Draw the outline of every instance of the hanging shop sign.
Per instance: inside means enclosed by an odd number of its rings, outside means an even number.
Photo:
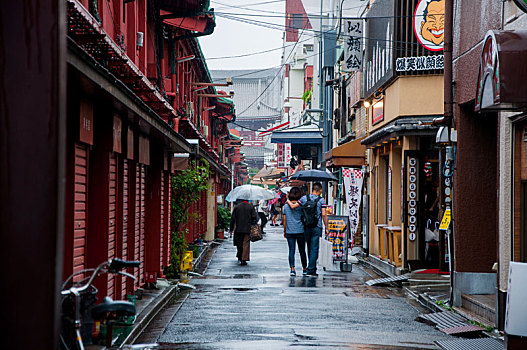
[[[327,240],[331,243],[332,247],[332,252],[333,262],[340,261],[345,261],[347,256],[348,244],[347,244],[349,232],[349,226],[348,217],[342,216],[328,215],[328,231]]]
[[[394,37],[394,0],[377,0],[370,5],[371,7],[366,16],[367,35],[366,41],[364,67],[363,71],[364,87],[364,96],[370,96],[392,78],[394,74],[393,65],[393,55],[394,47],[393,43]]]
[[[475,111],[508,110],[515,110],[527,106],[527,86],[524,81],[527,79],[527,70],[518,68],[518,62],[527,62],[527,31],[489,31],[487,33],[480,59],[478,78],[476,90]]]
[[[347,213],[349,218],[349,228],[352,239],[351,246],[353,246],[355,235],[359,226],[359,212],[362,196],[362,187],[364,175],[363,170],[359,169],[344,168],[342,171],[344,185],[346,196]]]
[[[445,0],[402,0],[396,2],[396,13],[404,19],[400,21],[396,21],[395,26],[395,70],[398,75],[405,75],[440,74],[444,68],[444,57],[442,53],[444,44],[444,16]]]
[[[362,67],[362,50],[363,24],[362,20],[358,20],[344,19],[341,24],[342,26],[341,30],[344,36],[344,71],[349,72],[359,71]]]
[[[408,222],[407,226],[409,232],[408,237],[410,241],[415,241],[416,237],[417,227],[417,203],[418,193],[417,189],[418,173],[418,160],[414,157],[410,157],[408,160],[408,202],[407,200],[408,206],[407,210],[408,214]]]
[[[277,157],[278,167],[285,168],[289,167],[289,166],[291,159],[291,145],[292,144],[289,143],[285,144],[278,144],[277,147]]]

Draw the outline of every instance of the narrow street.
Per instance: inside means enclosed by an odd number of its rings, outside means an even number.
[[[290,278],[287,259],[287,244],[282,235],[282,227],[269,227],[263,240],[251,244],[251,260],[247,266],[240,266],[235,258],[235,250],[231,240],[227,240],[216,251],[204,276],[195,278],[190,281],[197,288],[189,294],[181,305],[176,304],[169,317],[165,315],[166,329],[158,324],[145,332],[139,342],[156,341],[165,345],[170,349],[280,349],[293,346],[297,349],[311,348],[332,349],[338,348],[365,349],[435,349],[434,341],[450,338],[430,326],[414,321],[421,309],[408,303],[401,290],[395,287],[369,287],[363,283],[372,277],[358,265],[354,265],[351,273],[319,271],[318,278],[297,276]],[[297,253],[297,269],[301,265]]]

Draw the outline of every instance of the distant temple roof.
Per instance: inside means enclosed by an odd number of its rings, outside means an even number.
[[[235,93],[233,100],[236,106],[237,121],[241,121],[249,119],[279,119],[281,112],[281,77],[279,68],[271,68],[263,70],[214,70],[210,71],[211,75],[213,81],[218,83],[225,82],[225,79],[230,77],[233,81],[232,89]]]

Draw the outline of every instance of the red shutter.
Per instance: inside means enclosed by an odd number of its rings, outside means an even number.
[[[164,171],[161,170],[160,191],[160,270],[163,274],[164,259],[165,249],[164,251],[165,245],[165,189],[164,182],[165,176]]]
[[[135,288],[139,287],[140,279],[140,273],[141,267],[144,262],[140,260],[140,243],[141,209],[141,178],[140,165],[136,163],[135,172],[135,188],[134,209],[135,215],[134,222],[133,243],[134,241],[133,252],[133,260],[142,262],[140,268],[134,269],[134,274],[137,279],[135,282]]]
[[[167,208],[166,213],[166,232],[167,232],[165,252],[166,252],[165,257],[165,266],[170,266],[170,256],[171,228],[172,198],[171,193],[172,195],[172,180],[171,182],[172,176],[168,171],[166,182],[167,193],[166,208]]]
[[[116,219],[117,179],[117,163],[115,155],[110,155],[110,160],[109,165],[110,169],[109,174],[109,206],[108,239],[108,260],[115,258],[116,246]],[[108,288],[107,295],[115,299],[114,290],[115,278],[113,274],[107,274],[108,278]]]
[[[122,215],[123,219],[122,232],[122,249],[121,247],[122,254],[122,258],[126,260],[128,255],[128,199],[129,201],[128,192],[128,160],[124,158],[123,165],[123,174],[122,178],[123,184],[123,202]],[[127,292],[127,278],[122,276],[121,281],[121,299],[126,299]]]
[[[145,254],[145,200],[146,178],[146,169],[144,164],[140,164],[140,218],[139,253],[140,251],[139,259],[141,263],[140,268],[140,285],[144,285],[144,278]]]
[[[86,145],[75,144],[75,149],[74,202],[74,222],[73,259],[73,274],[86,268],[85,264],[86,262],[86,250],[87,206],[87,176],[88,160],[87,156],[88,152]],[[80,281],[85,277],[84,274],[79,274],[74,277],[74,281]]]

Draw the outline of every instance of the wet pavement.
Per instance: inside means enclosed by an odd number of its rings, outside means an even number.
[[[414,321],[417,315],[425,311],[408,302],[398,287],[369,287],[363,283],[372,278],[360,265],[354,265],[352,272],[325,272],[319,268],[319,278],[298,276],[290,278],[287,256],[287,243],[282,234],[282,228],[269,227],[262,241],[251,243],[251,260],[247,266],[239,266],[231,240],[227,240],[215,251],[205,275],[190,280],[197,289],[185,295],[163,313],[156,329],[148,329],[142,340],[159,342],[167,349],[281,349],[293,347],[297,349],[317,348],[324,349],[435,349],[434,341],[452,338],[427,325]],[[300,260],[297,253],[297,269],[301,271]]]

